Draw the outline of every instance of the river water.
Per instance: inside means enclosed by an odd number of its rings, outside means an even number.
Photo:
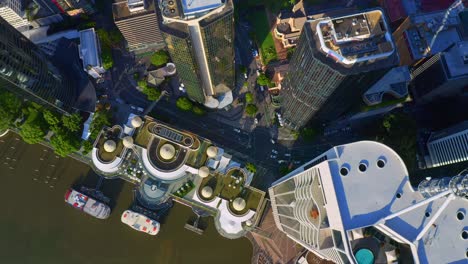
[[[252,246],[246,238],[231,240],[221,237],[215,229],[212,219],[208,218],[208,228],[201,236],[184,229],[184,224],[193,214],[190,208],[176,203],[162,224],[160,233],[154,237],[135,231],[119,221],[121,213],[131,205],[133,199],[132,185],[119,180],[105,180],[101,190],[114,199],[113,212],[108,220],[99,220],[84,214],[65,204],[63,198],[66,189],[75,184],[83,184],[92,187],[97,178],[89,167],[70,158],[57,158],[51,150],[39,145],[29,145],[19,140],[18,136],[10,132],[7,136],[0,138],[0,174],[1,180],[0,197],[2,204],[0,211],[0,263],[45,263],[50,264],[57,263],[64,264],[77,263],[82,264],[159,263],[230,264],[249,263],[252,255]]]

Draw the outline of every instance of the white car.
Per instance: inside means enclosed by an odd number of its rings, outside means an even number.
[[[256,71],[257,76],[261,75],[260,74],[259,70],[256,70]]]
[[[248,76],[245,72],[244,74],[244,78],[247,79],[248,77]]]
[[[154,220],[149,218],[146,216],[130,210],[125,210],[127,211],[124,211],[121,217],[121,221],[136,230],[142,232],[146,233],[150,235],[156,235],[159,233],[160,227],[160,223]]]
[[[264,86],[260,86],[261,93],[262,92],[264,92]]]
[[[283,155],[287,156],[285,157],[291,157],[291,154],[287,153]]]
[[[255,124],[259,124],[257,123],[259,122],[257,118],[255,118],[254,121]]]
[[[278,151],[277,151],[273,149],[272,152],[272,153],[277,154],[278,154]]]
[[[233,130],[238,133],[242,132],[239,130],[241,129],[234,128]]]
[[[275,159],[278,157],[275,155],[270,155],[270,158]]]
[[[271,138],[271,143],[273,144],[277,143],[272,139]]]

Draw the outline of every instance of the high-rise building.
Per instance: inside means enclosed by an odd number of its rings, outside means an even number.
[[[398,154],[388,147],[376,142],[362,141],[335,147],[290,173],[272,184],[269,191],[276,226],[292,239],[320,257],[339,263],[465,263],[467,258],[468,226],[467,210],[468,201],[465,197],[468,193],[468,173],[450,178],[422,182],[417,191],[413,188],[409,180],[407,168]]]
[[[425,104],[442,97],[450,97],[460,95],[467,92],[468,84],[468,41],[464,41],[453,45],[451,48],[446,51],[436,54],[420,65],[414,68],[411,74],[412,76],[412,91],[415,101],[420,104]]]
[[[61,73],[36,46],[8,23],[0,17],[0,87],[8,90],[18,95],[27,99],[49,107],[53,107],[62,112],[68,112],[74,106],[77,96],[75,91],[71,85],[66,81]]]
[[[329,121],[341,115],[354,103],[359,102],[363,92],[367,89],[391,67],[398,64],[398,57],[386,19],[381,10],[373,10],[345,16],[328,17],[323,14],[315,17],[305,23],[295,51],[289,65],[289,74],[285,77],[282,90],[283,103],[281,111],[287,125],[293,128],[299,128],[303,126],[313,118],[322,121]]]
[[[464,121],[464,122],[443,130],[432,133],[427,142],[428,156],[426,159],[426,163],[427,167],[436,167],[451,164],[468,160],[468,121]]]
[[[0,0],[0,16],[15,28],[20,31],[29,29],[30,24],[25,16],[23,9],[23,4],[22,0]]]
[[[138,54],[149,52],[163,48],[165,45],[163,38],[159,29],[159,23],[157,14],[155,8],[155,1],[151,0],[118,0],[113,5],[113,11],[114,21],[127,42],[128,48],[129,50]]]
[[[177,68],[178,75],[184,84],[189,98],[210,108],[224,108],[233,102],[232,91],[235,85],[234,56],[234,29],[233,4],[231,0],[207,0],[203,1],[197,0],[159,0],[159,5],[163,20],[163,25],[161,29],[171,57]]]

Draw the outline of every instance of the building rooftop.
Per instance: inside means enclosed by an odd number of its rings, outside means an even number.
[[[224,3],[220,0],[180,0],[183,9],[184,15],[188,16],[196,13],[200,13],[205,12],[218,7],[222,5]]]
[[[446,52],[444,52],[444,60],[447,66],[449,78],[456,78],[464,75],[468,75],[468,41],[463,41],[465,42],[460,42],[451,48]]]
[[[407,86],[411,79],[411,77],[408,66],[400,66],[392,69],[388,72],[365,92],[363,96],[364,101],[369,105],[373,105],[381,103],[383,99],[384,94],[390,94],[397,98],[402,98],[408,94],[408,90]]]
[[[328,160],[317,165],[320,172],[322,187],[324,191],[329,224],[332,229],[343,230],[353,230],[373,226],[403,244],[407,244],[411,249],[413,257],[421,263],[453,263],[466,260],[467,243],[464,237],[468,223],[468,219],[458,217],[461,211],[465,215],[468,202],[465,198],[444,193],[429,198],[425,198],[420,192],[414,190],[409,181],[407,169],[400,157],[393,150],[382,144],[368,141],[363,141],[336,147],[325,153]]]
[[[143,15],[149,14],[155,12],[154,1],[124,0],[116,0],[112,6],[113,16],[115,21],[126,19]],[[143,6],[140,5],[143,4]]]
[[[312,32],[317,51],[320,51],[322,60],[328,64],[338,64],[345,68],[351,69],[354,66],[366,66],[372,68],[375,61],[379,61],[378,69],[385,65],[393,66],[398,59],[391,33],[382,11],[378,10],[372,10],[365,12],[346,16],[336,17],[324,17],[314,20],[309,21],[309,27]]]
[[[461,132],[468,130],[468,121],[465,121],[445,129],[439,131],[433,132],[428,140],[429,143],[455,134]]]
[[[94,67],[101,67],[101,63],[100,59],[98,41],[93,27],[89,29],[83,30],[79,32],[80,36],[79,54],[83,62],[83,67],[86,72],[89,66]]]

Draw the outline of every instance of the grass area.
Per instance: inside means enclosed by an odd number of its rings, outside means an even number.
[[[361,111],[365,112],[381,108],[393,105],[400,103],[404,103],[408,98],[409,97],[403,97],[403,98],[386,101],[383,102],[379,104],[370,106],[366,105],[365,105],[361,107]]]
[[[254,10],[249,14],[248,18],[252,25],[254,32],[255,40],[258,45],[260,49],[264,64],[268,64],[269,62],[277,59],[276,49],[275,49],[273,37],[271,33],[270,28],[268,21],[267,15],[264,8],[260,8],[255,10]]]

